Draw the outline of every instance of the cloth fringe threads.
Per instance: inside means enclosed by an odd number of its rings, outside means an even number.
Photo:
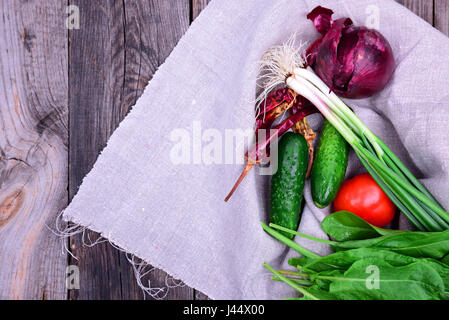
[[[69,222],[65,222],[62,218],[64,211],[62,211],[56,218],[54,229],[47,225],[46,226],[52,233],[61,239],[62,254],[67,253],[76,260],[79,260],[71,251],[68,245],[68,238],[76,235],[81,234],[81,241],[83,246],[89,247],[89,248],[101,243],[107,242],[114,248],[125,254],[126,258],[131,265],[138,285],[144,294],[144,299],[147,295],[155,300],[161,300],[165,299],[172,288],[183,287],[186,285],[180,280],[175,279],[167,274],[164,282],[164,286],[156,287],[152,287],[150,279],[145,280],[144,277],[149,277],[151,273],[157,269],[153,267],[133,254],[127,252],[109,240],[97,234],[95,241],[90,238],[95,233],[88,228]]]

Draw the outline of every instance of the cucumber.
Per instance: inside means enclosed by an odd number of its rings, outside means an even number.
[[[333,201],[337,194],[344,179],[348,163],[348,157],[349,147],[346,141],[334,127],[325,119],[322,131],[311,173],[311,188],[312,198],[316,206],[320,208],[326,207]]]
[[[303,192],[304,188],[308,163],[308,147],[305,138],[299,133],[288,132],[283,135],[278,144],[278,167],[276,173],[272,176],[270,206],[270,218],[271,222],[289,229],[296,231],[299,223],[302,207]],[[281,231],[281,233],[290,239],[295,236]]]

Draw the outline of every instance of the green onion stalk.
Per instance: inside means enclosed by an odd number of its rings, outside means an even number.
[[[267,263],[264,263],[264,267],[270,271],[273,275],[272,280],[284,282],[299,292],[303,294],[304,297],[310,300],[321,300],[320,298],[307,290],[307,288],[314,284],[311,280],[311,276],[304,269],[304,272],[297,272],[281,270],[276,270]],[[325,242],[327,240],[319,239],[295,232],[289,229],[279,226],[270,224],[270,227],[262,222],[261,225],[266,232],[302,255],[311,259],[318,259],[322,257],[305,248],[286,237],[274,229],[285,230],[286,232],[308,238],[312,240]],[[323,278],[323,276],[314,275],[314,279]]]
[[[266,89],[261,95],[260,100],[273,88],[280,85],[285,85],[300,95],[309,100],[338,131],[351,146],[360,160],[367,170],[392,201],[419,231],[441,231],[449,228],[449,215],[432,195],[406,167],[400,160],[355,114],[314,72],[306,63],[306,59],[299,49],[294,49],[294,44],[290,42],[283,45],[271,48],[265,55],[261,64],[261,79]]]

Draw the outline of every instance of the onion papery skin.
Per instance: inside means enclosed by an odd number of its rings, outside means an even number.
[[[383,89],[390,80],[393,74],[395,63],[392,49],[386,38],[379,31],[361,26],[354,26],[350,18],[343,18],[333,21],[330,17],[331,10],[317,6],[308,16],[314,23],[318,23],[317,29],[322,35],[307,50],[308,57],[307,61],[312,67],[320,78],[337,94],[343,97],[357,99],[370,97]],[[317,16],[325,16],[320,18]],[[326,23],[330,20],[330,24]]]

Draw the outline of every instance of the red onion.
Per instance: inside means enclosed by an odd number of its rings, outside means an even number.
[[[308,57],[307,62],[324,82],[338,95],[349,98],[363,98],[371,96],[382,90],[391,78],[394,68],[394,58],[390,44],[378,31],[361,26],[354,26],[350,18],[342,18],[334,21],[331,17],[334,11],[318,6],[310,12],[307,16],[313,23],[322,36],[313,43],[307,50]]]

